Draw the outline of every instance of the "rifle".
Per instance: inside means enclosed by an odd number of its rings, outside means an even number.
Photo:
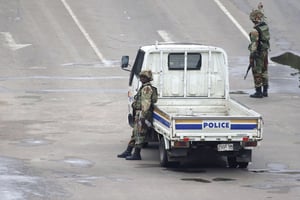
[[[253,66],[255,66],[255,62],[254,55],[250,55],[249,60],[249,65],[247,69],[246,73],[244,77],[244,81],[245,80],[248,74],[248,73]]]
[[[246,73],[244,77],[244,80],[246,80],[246,78],[248,74],[248,73],[252,67],[252,65],[250,63],[247,69]]]

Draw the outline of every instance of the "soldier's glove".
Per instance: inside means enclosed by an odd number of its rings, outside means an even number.
[[[140,118],[140,121],[143,126],[145,126],[146,125],[145,120],[145,118]]]
[[[152,127],[152,125],[150,121],[146,120],[145,119],[145,124],[146,124],[148,128]]]
[[[140,123],[141,121],[142,126],[147,127],[148,127],[148,128],[152,126],[151,122],[150,122],[144,118],[140,118]]]

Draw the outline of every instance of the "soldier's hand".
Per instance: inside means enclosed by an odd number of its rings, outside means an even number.
[[[140,120],[143,126],[144,124],[145,126],[145,118],[140,118]]]
[[[146,123],[147,127],[152,127],[152,125],[150,121],[146,120],[145,121],[145,125]]]

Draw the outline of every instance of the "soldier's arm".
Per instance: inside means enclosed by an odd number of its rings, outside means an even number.
[[[142,114],[141,112],[141,117],[145,117],[148,113],[150,111],[151,101],[151,97],[153,92],[151,86],[146,86],[142,89],[141,100],[141,108]]]
[[[259,35],[258,31],[254,29],[255,30],[251,31],[250,36],[250,43],[248,48],[250,52],[251,56],[254,56],[257,51],[259,39]]]

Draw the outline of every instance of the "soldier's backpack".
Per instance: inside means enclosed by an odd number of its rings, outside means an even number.
[[[257,47],[261,50],[266,50],[270,48],[270,42],[269,44],[270,36],[269,29],[267,24],[264,22],[263,22],[259,24],[254,28],[258,31],[259,35],[259,47]]]
[[[152,90],[153,92],[151,98],[151,102],[152,104],[156,103],[158,99],[158,95],[157,88],[151,85]]]

